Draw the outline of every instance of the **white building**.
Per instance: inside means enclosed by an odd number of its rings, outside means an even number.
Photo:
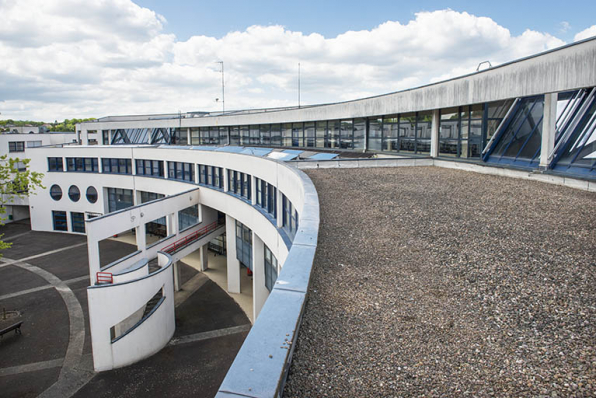
[[[227,245],[227,291],[238,294],[241,266],[253,272],[253,327],[221,387],[221,395],[271,396],[281,392],[299,326],[317,241],[319,221],[318,196],[309,178],[295,167],[338,167],[434,165],[537,180],[596,191],[596,38],[587,40],[473,74],[409,90],[343,103],[257,112],[203,113],[109,117],[77,126],[82,145],[63,145],[26,149],[33,170],[44,172],[47,189],[30,198],[31,224],[34,230],[87,234],[91,283],[88,294],[95,369],[102,370],[128,365],[160,350],[174,333],[173,297],[177,282],[176,262],[194,250],[206,251],[206,243],[225,232]],[[137,249],[133,254],[101,269],[98,242],[111,236],[134,229]],[[343,154],[368,153],[376,158],[365,160],[318,159],[295,164],[282,161],[304,151],[319,151]],[[158,242],[147,242],[148,228],[162,231]],[[151,272],[147,262],[158,257],[160,268]],[[102,145],[89,146],[94,133]]]

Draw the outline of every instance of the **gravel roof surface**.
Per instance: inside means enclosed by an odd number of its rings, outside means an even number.
[[[317,188],[321,205],[321,227],[308,301],[285,391],[285,397],[358,396],[596,396],[596,194],[547,184],[438,168],[409,168],[332,169],[307,171]]]

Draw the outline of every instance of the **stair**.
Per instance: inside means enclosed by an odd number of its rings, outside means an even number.
[[[158,293],[157,293],[148,301],[143,314],[142,319],[146,318],[147,316],[154,308],[161,299],[163,296],[161,288]]]

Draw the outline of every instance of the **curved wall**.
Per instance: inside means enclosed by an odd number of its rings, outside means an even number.
[[[291,344],[296,338],[304,305],[317,242],[319,222],[319,206],[317,193],[311,181],[303,172],[275,160],[240,154],[165,147],[85,147],[39,148],[32,160],[32,169],[46,173],[45,183],[48,188],[54,184],[60,185],[64,192],[70,184],[78,185],[82,193],[90,184],[97,188],[99,197],[96,203],[89,203],[84,196],[74,204],[65,194],[60,201],[51,200],[47,191],[41,191],[32,198],[32,229],[52,231],[51,210],[103,213],[106,207],[104,187],[140,190],[171,195],[190,194],[189,188],[197,187],[196,183],[175,181],[164,178],[96,173],[64,172],[47,172],[47,157],[97,157],[100,165],[102,157],[132,159],[133,169],[135,159],[148,159],[209,165],[242,172],[265,181],[278,189],[278,210],[280,194],[284,194],[292,203],[299,215],[299,227],[290,246],[284,238],[278,222],[267,217],[254,204],[218,189],[198,185],[199,203],[216,209],[243,223],[253,231],[274,254],[282,266],[279,276],[253,327],[239,353],[224,383],[234,382],[235,387],[247,392],[256,378],[265,381],[262,388],[276,391],[281,388],[292,353]],[[172,276],[170,271],[164,269],[148,276],[124,283],[100,287],[92,286],[88,289],[90,313],[94,313],[93,318],[102,323],[101,330],[106,330],[136,310],[154,295],[159,286],[164,286],[166,299],[150,317],[122,338],[112,343],[105,339],[98,343],[94,342],[94,356],[97,351],[102,363],[111,363],[113,367],[124,366],[154,353],[166,344],[173,332],[173,305],[168,300],[173,297]],[[139,260],[145,252],[135,254],[113,269],[121,269]],[[138,207],[118,212],[131,217],[142,217]],[[130,296],[126,305],[116,311],[111,310],[122,298]],[[247,361],[252,364],[254,370],[248,374]],[[110,366],[98,366],[97,370],[109,370]],[[100,326],[91,321],[92,330]],[[97,219],[92,223],[99,225],[103,219]],[[147,347],[138,342],[148,341]],[[153,336],[148,332],[154,328]]]

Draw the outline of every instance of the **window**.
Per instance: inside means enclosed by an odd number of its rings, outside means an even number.
[[[265,284],[266,288],[270,291],[272,290],[277,278],[278,274],[278,262],[276,258],[266,245],[264,245],[265,277]]]
[[[292,241],[294,237],[298,228],[299,216],[293,205],[286,196],[282,194],[282,208],[283,206],[282,224],[283,228],[286,232]]]
[[[179,230],[183,230],[199,223],[198,203],[194,205],[186,208],[178,212],[179,220]]]
[[[92,186],[91,186],[87,188],[86,193],[87,201],[88,199],[89,203],[96,203],[98,198],[98,194],[96,189]]]
[[[102,130],[102,144],[104,145],[108,145],[110,144],[109,139],[109,130]]]
[[[236,221],[236,249],[237,259],[244,265],[252,271],[252,231],[242,223]]]
[[[277,189],[272,185],[263,180],[256,178],[256,195],[257,195],[256,199],[257,205],[268,213],[275,219],[277,216]]]
[[[66,231],[68,230],[67,225],[67,218],[66,211],[52,211],[53,225],[53,229],[56,231]]]
[[[168,162],[168,178],[170,179],[194,182],[194,165],[189,163],[177,162]]]
[[[102,158],[102,173],[121,174],[132,174],[131,159],[107,158]]]
[[[235,194],[241,197],[246,200],[251,200],[251,176],[247,174],[232,170],[228,170],[228,192]]]
[[[223,188],[224,176],[223,168],[212,166],[200,165],[199,163],[198,168],[199,176],[199,184],[211,186],[217,188]]]
[[[164,173],[163,162],[158,160],[152,160],[136,159],[136,174],[139,175],[158,177],[164,177]]]
[[[60,171],[60,172],[64,170],[63,167],[63,159],[60,157],[49,157],[48,160],[48,170],[51,171],[56,172]]]
[[[52,185],[50,189],[50,195],[55,201],[59,201],[62,197],[62,191],[59,185]]]
[[[99,172],[98,162],[98,158],[66,158],[67,171],[72,172]]]
[[[71,212],[71,228],[73,232],[85,233],[85,220],[84,213],[75,212]]]
[[[24,152],[25,148],[24,143],[25,145],[24,141],[18,141],[14,142],[9,142],[9,152]]]
[[[42,145],[42,141],[40,140],[36,141],[27,141],[27,147],[30,148],[37,147],[41,147]]]
[[[71,186],[70,187],[68,193],[70,199],[74,202],[78,202],[80,198],[80,191],[77,186],[73,185]]]
[[[133,194],[132,190],[116,188],[107,188],[108,194],[108,212],[112,212],[134,206],[133,198]]]
[[[165,195],[163,194],[151,192],[143,191],[139,191],[141,196],[141,204],[146,203],[155,200],[163,198]]]

